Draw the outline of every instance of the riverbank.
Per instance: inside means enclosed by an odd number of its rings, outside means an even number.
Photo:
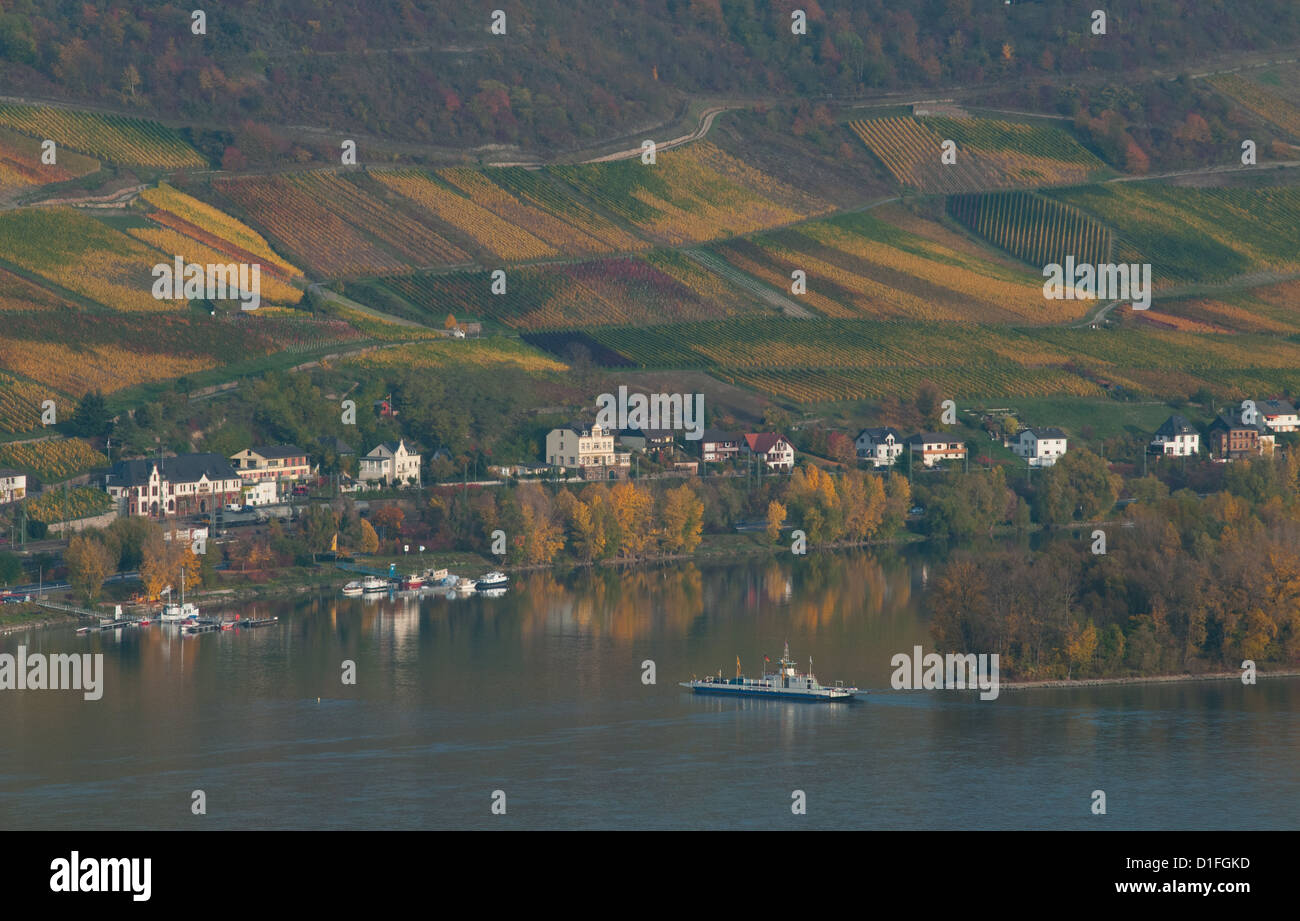
[[[1202,681],[1229,680],[1241,681],[1242,671],[1196,674],[1187,674],[1152,676],[1137,676],[1087,679],[1061,679],[1015,682],[1001,682],[999,686],[1000,690],[1028,690],[1048,688],[1068,688],[1122,685],[1157,684]],[[1300,669],[1260,670],[1256,672],[1257,679],[1300,677]]]
[[[59,627],[81,622],[78,618],[72,615],[43,608],[33,603],[22,603],[0,607],[0,637],[16,632],[47,627]]]

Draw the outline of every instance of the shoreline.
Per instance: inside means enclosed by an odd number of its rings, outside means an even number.
[[[1137,676],[1079,679],[1050,679],[1031,681],[1003,682],[999,684],[1000,691],[1112,686],[1120,685],[1161,684],[1201,681],[1241,680],[1241,671],[1194,674],[1188,673],[1168,675]],[[1257,670],[1256,679],[1300,677],[1300,669]]]

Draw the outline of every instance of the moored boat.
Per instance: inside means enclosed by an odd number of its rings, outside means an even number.
[[[378,578],[373,576],[367,576],[362,582],[362,588],[364,594],[388,592],[389,588],[389,583],[387,580]]]
[[[352,581],[344,585],[341,592],[346,596],[358,596],[363,594],[363,584],[359,581]]]
[[[508,576],[502,572],[498,571],[494,571],[486,574],[479,579],[476,583],[477,590],[482,591],[490,589],[498,589],[505,588],[508,583]]]

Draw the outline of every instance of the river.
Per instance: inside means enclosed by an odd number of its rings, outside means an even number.
[[[1300,680],[1223,681],[1011,691],[984,702],[972,691],[891,691],[891,657],[931,643],[919,600],[935,565],[925,557],[856,552],[613,571],[523,575],[503,598],[348,599],[330,594],[252,605],[239,614],[280,617],[271,627],[189,637],[159,626],[82,637],[63,627],[0,637],[0,652],[103,653],[103,699],[87,702],[79,691],[0,690],[0,827],[117,829],[507,828],[1230,829],[1294,828],[1299,824]],[[736,657],[751,676],[787,642],[802,668],[812,656],[819,680],[869,687],[873,693],[850,705],[695,696],[677,684],[693,675],[734,674]],[[1091,813],[1094,789],[1106,792],[1106,815]],[[794,791],[803,791],[807,814],[793,814]],[[355,685],[342,682],[345,660],[355,663]],[[493,814],[494,790],[504,793],[505,814]],[[206,815],[191,810],[197,790],[204,793]],[[645,662],[654,662],[655,683],[644,682]]]

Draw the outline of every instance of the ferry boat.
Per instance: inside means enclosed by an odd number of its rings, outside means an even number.
[[[813,701],[849,701],[862,692],[856,687],[846,687],[840,681],[833,687],[822,686],[817,681],[811,670],[805,675],[797,671],[786,644],[777,672],[764,674],[761,678],[747,678],[742,675],[738,657],[736,678],[723,678],[721,674],[680,683],[682,687],[690,688],[696,693],[750,696]]]
[[[504,589],[508,583],[508,577],[503,573],[499,571],[488,572],[475,583],[475,587],[480,591],[492,589]]]

